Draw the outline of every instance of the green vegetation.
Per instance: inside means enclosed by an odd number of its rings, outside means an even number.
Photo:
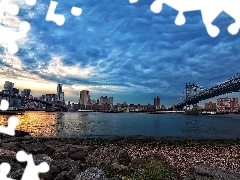
[[[124,180],[156,180],[171,179],[175,179],[174,176],[174,174],[164,167],[160,165],[152,165],[145,169],[135,169],[134,172],[128,175],[120,177]]]
[[[123,180],[166,180],[177,179],[177,175],[174,173],[168,168],[164,166],[163,165],[152,158],[148,157],[149,158],[142,159],[142,163],[141,168],[137,167],[131,168],[127,170],[123,169],[119,170],[113,169],[109,167],[103,165],[97,166],[104,171],[107,177],[117,177]]]

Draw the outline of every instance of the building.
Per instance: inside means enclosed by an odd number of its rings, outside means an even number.
[[[99,99],[99,105],[103,104],[103,97],[102,95]]]
[[[21,91],[22,96],[24,96],[29,97],[31,93],[31,90],[29,89],[23,89],[25,90]]]
[[[18,95],[19,93],[19,89],[15,88],[13,88],[13,94]]]
[[[218,110],[217,109],[217,104],[212,102],[212,101],[207,102],[209,103],[205,103],[205,110],[214,111]]]
[[[13,91],[14,83],[7,81],[5,81],[4,87],[4,91],[9,93],[12,94],[13,94]]]
[[[46,94],[46,96],[45,97],[47,102],[56,103],[57,101],[57,94]]]
[[[154,106],[156,109],[160,109],[160,98],[158,96],[154,98]]]
[[[238,98],[231,98],[225,97],[227,98],[221,98],[217,99],[217,111],[220,112],[224,113],[226,112],[230,113],[234,112],[238,112]]]
[[[68,101],[67,107],[69,110],[72,106],[71,107],[71,103],[72,102]]]
[[[102,104],[108,104],[109,102],[108,97],[106,96],[101,96],[99,100],[99,101],[100,106]]]
[[[108,104],[113,105],[113,97],[109,97],[108,102]]]
[[[58,101],[62,101],[63,97],[62,96],[63,91],[62,93],[62,84],[58,84],[57,87],[57,99]]]
[[[62,101],[65,102],[64,93],[63,91],[62,94]]]
[[[88,105],[90,101],[90,98],[89,91],[85,90],[81,90],[83,91],[80,91],[80,95],[79,102],[80,105],[84,105],[86,108],[86,105]]]
[[[40,100],[45,101],[46,99],[46,95],[41,95],[43,96],[39,97]]]

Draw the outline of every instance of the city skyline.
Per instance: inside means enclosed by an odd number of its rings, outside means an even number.
[[[87,91],[87,102],[90,102],[90,100],[95,100],[95,101],[99,100],[99,102],[103,101],[105,101],[100,99],[105,97],[113,99],[113,97],[107,96],[105,93],[104,95],[102,94],[99,96],[90,97],[91,92],[85,89],[78,91],[78,97],[73,97],[74,99],[74,101],[68,100],[70,99],[65,100],[65,99],[64,85],[60,83],[55,84],[55,89],[54,89],[51,91],[45,91],[48,93],[42,93],[44,94],[38,93],[37,93],[31,89],[25,87],[19,88],[16,83],[9,80],[5,80],[3,85],[0,84],[0,90],[2,89],[3,91],[5,83],[7,82],[13,85],[14,89],[17,88],[20,94],[23,90],[27,90],[31,91],[29,93],[34,97],[41,97],[42,95],[51,94],[56,94],[57,97],[60,97],[60,100],[64,100],[67,103],[69,101],[72,103],[77,104],[81,104],[80,99],[80,95],[82,91]],[[148,99],[148,103],[144,103],[124,101],[117,101],[116,104],[118,103],[137,104],[146,105],[148,104],[155,105],[156,98],[160,100],[157,100],[157,104],[163,105],[167,107],[172,107],[173,105],[174,104],[167,105],[167,103],[162,103],[162,99],[160,104],[160,101],[161,97],[157,96],[153,97],[151,98],[153,99]],[[236,98],[238,94],[237,92],[232,92],[234,93],[231,93],[219,96],[201,101],[200,102],[198,105],[203,106],[210,101],[217,101],[217,99],[222,98],[227,98],[225,97],[232,98]],[[89,103],[83,103],[85,105]],[[114,100],[109,100],[112,101]]]
[[[155,14],[149,10],[152,2],[139,1],[135,4],[130,4],[127,0],[116,3],[109,0],[98,1],[94,0],[83,2],[74,2],[59,1],[57,8],[59,12],[65,14],[66,20],[64,26],[58,26],[53,22],[46,21],[45,16],[50,2],[38,1],[34,7],[30,9],[22,4],[23,0],[19,1],[14,0],[23,12],[14,19],[9,15],[4,15],[3,24],[17,23],[23,19],[29,21],[31,28],[26,38],[19,41],[19,52],[14,55],[8,54],[5,44],[1,49],[0,64],[1,68],[0,75],[0,89],[6,80],[14,82],[19,89],[30,88],[35,96],[55,92],[57,83],[63,83],[65,100],[78,103],[79,91],[86,89],[90,91],[93,98],[98,98],[106,95],[114,98],[115,102],[141,104],[153,103],[153,98],[157,96],[161,97],[161,104],[171,106],[179,101],[186,83],[196,83],[205,87],[210,87],[226,80],[238,72],[239,50],[238,42],[240,38],[240,34],[233,36],[228,33],[226,28],[233,20],[223,12],[213,23],[221,28],[219,36],[213,38],[208,35],[203,24],[200,11],[185,13],[187,21],[184,26],[177,26],[173,23],[177,12],[164,4],[161,14]],[[74,18],[68,10],[73,6],[81,7],[83,11],[82,15]],[[240,97],[238,93],[232,93],[229,97]],[[111,11],[121,7],[121,11]]]

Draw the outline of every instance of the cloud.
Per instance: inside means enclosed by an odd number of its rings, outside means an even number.
[[[18,18],[6,17],[4,22],[9,25],[25,20],[30,21],[31,29],[27,37],[19,41],[20,48],[18,54],[10,56],[3,45],[0,66],[4,68],[0,72],[2,79],[12,77],[31,81],[44,82],[55,85],[60,81],[66,86],[67,98],[78,101],[78,92],[83,89],[89,89],[93,96],[108,95],[114,94],[115,99],[120,101],[126,97],[133,103],[151,102],[156,95],[163,97],[163,103],[168,104],[178,101],[187,82],[193,82],[206,87],[214,85],[229,78],[238,72],[240,35],[232,36],[227,31],[227,26],[234,21],[223,13],[212,23],[222,28],[219,36],[213,39],[209,36],[202,21],[200,11],[185,13],[187,21],[182,27],[174,24],[177,13],[174,9],[164,5],[161,13],[155,14],[150,11],[151,1],[140,1],[135,4],[131,4],[126,0],[117,2],[109,0],[104,0],[100,2],[96,0],[82,1],[69,1],[59,0],[56,12],[64,15],[66,20],[63,26],[58,26],[53,22],[45,20],[49,2],[39,0],[34,7],[25,6],[23,0],[18,2],[22,6]],[[78,17],[72,16],[70,12],[72,6],[82,7],[83,11],[82,15]]]

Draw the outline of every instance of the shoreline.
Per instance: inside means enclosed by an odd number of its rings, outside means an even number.
[[[144,169],[146,164],[142,161],[150,160],[156,168],[158,164],[165,168],[162,174],[169,175],[170,171],[174,178],[169,179],[187,179],[189,175],[194,177],[213,176],[211,172],[216,171],[215,175],[221,174],[227,178],[234,177],[240,178],[240,139],[175,139],[132,137],[104,138],[84,138],[80,139],[72,138],[40,137],[31,137],[28,133],[22,132],[17,132],[16,137],[12,137],[5,135],[1,137],[0,149],[17,152],[18,150],[23,149],[28,153],[35,155],[43,154],[52,160],[50,162],[58,162],[64,159],[65,163],[72,167],[72,163],[77,163],[80,169],[73,179],[79,174],[83,173],[88,170],[91,171],[94,169],[87,169],[93,166],[98,168],[104,171],[100,173],[107,173],[106,178],[111,180],[111,176],[120,178],[126,176],[130,176],[137,169]],[[47,180],[49,176],[54,179],[60,174],[65,177],[69,176],[70,169],[61,172],[57,172],[53,165],[49,165],[53,172],[47,173],[48,177],[44,176]]]

